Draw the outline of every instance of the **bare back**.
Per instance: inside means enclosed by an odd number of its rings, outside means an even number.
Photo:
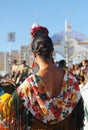
[[[43,82],[47,88],[49,92],[51,98],[52,97],[56,97],[60,92],[62,85],[65,72],[64,70],[58,67],[54,66],[52,67],[50,67],[41,71],[40,71],[36,74],[42,77],[41,78]]]

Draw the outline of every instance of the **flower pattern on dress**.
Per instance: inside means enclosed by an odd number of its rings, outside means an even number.
[[[69,116],[75,107],[79,100],[81,96],[80,92],[79,87],[75,78],[73,74],[69,71],[67,75],[67,78],[64,79],[61,91],[57,97],[53,98],[50,97],[47,87],[44,84],[40,76],[36,75],[31,75],[17,88],[17,92],[20,97],[23,101],[24,102],[24,106],[29,110],[30,110],[33,115],[37,118],[45,123],[54,124],[55,124],[63,120]]]

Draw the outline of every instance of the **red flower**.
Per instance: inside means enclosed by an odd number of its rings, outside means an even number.
[[[39,110],[37,105],[33,105],[32,107],[35,112],[37,112]]]
[[[30,88],[27,88],[26,91],[26,93],[30,91]]]
[[[72,108],[74,108],[76,104],[77,103],[72,103]]]
[[[32,87],[32,88],[34,92],[34,93],[36,96],[38,92],[38,88],[35,86]]]
[[[75,90],[80,91],[79,87],[77,82],[74,82],[74,86]]]
[[[72,71],[68,71],[68,74],[74,76],[74,73]]]
[[[47,35],[48,35],[49,31],[48,33],[48,29],[42,26],[38,26],[34,28],[33,28],[31,32],[31,34],[34,38],[38,32],[43,31],[44,34]]]
[[[58,108],[56,112],[54,114],[55,117],[58,118],[60,117],[62,110],[62,108]]]
[[[68,82],[71,87],[73,83],[73,79],[68,79]]]
[[[64,99],[66,99],[68,97],[69,93],[68,92],[64,92],[63,95]]]
[[[67,107],[69,107],[73,104],[70,102],[68,102],[66,106]]]
[[[52,105],[50,108],[51,112],[54,114],[56,111],[56,107]]]
[[[29,109],[31,104],[30,103],[30,100],[27,104],[27,106]]]
[[[29,83],[31,80],[31,78],[29,77],[26,79]]]
[[[54,117],[57,118],[61,117],[60,116],[60,112],[56,112],[55,114],[54,112]]]
[[[21,92],[18,94],[20,98],[23,98],[24,97],[24,93],[22,92]]]
[[[41,118],[41,114],[40,113],[36,113],[36,115],[35,115],[37,118]]]

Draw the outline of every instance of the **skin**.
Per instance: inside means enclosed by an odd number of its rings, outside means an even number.
[[[50,59],[45,59],[41,57],[35,53],[34,54],[35,62],[38,64],[39,68],[38,73],[37,71],[36,75],[40,76],[43,82],[47,88],[50,95],[50,97],[56,97],[60,92],[62,87],[63,81],[64,76],[65,72],[64,70],[60,68],[55,66]]]

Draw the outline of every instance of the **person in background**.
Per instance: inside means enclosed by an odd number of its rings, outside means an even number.
[[[12,63],[11,74],[11,78],[15,83],[16,80],[18,71],[18,67],[17,60],[14,60]]]
[[[29,67],[30,66],[26,65],[26,60],[23,60],[19,66],[18,69],[18,76],[16,80],[16,82],[17,86],[22,83],[25,79],[27,76],[28,78],[29,72]]]
[[[66,66],[66,61],[63,59],[59,61],[59,67],[64,68],[65,70]]]
[[[87,71],[87,60],[85,59],[83,59],[82,62],[81,70],[86,73]]]
[[[75,65],[73,64],[71,64],[69,68],[69,72],[70,70],[74,75],[75,73]]]
[[[88,61],[85,59],[83,59],[81,64],[82,64],[81,68],[81,72],[83,75],[85,83],[88,82]]]
[[[78,82],[78,84],[82,84],[81,83],[83,79],[80,68],[79,64],[75,64],[74,67],[74,74]]]

